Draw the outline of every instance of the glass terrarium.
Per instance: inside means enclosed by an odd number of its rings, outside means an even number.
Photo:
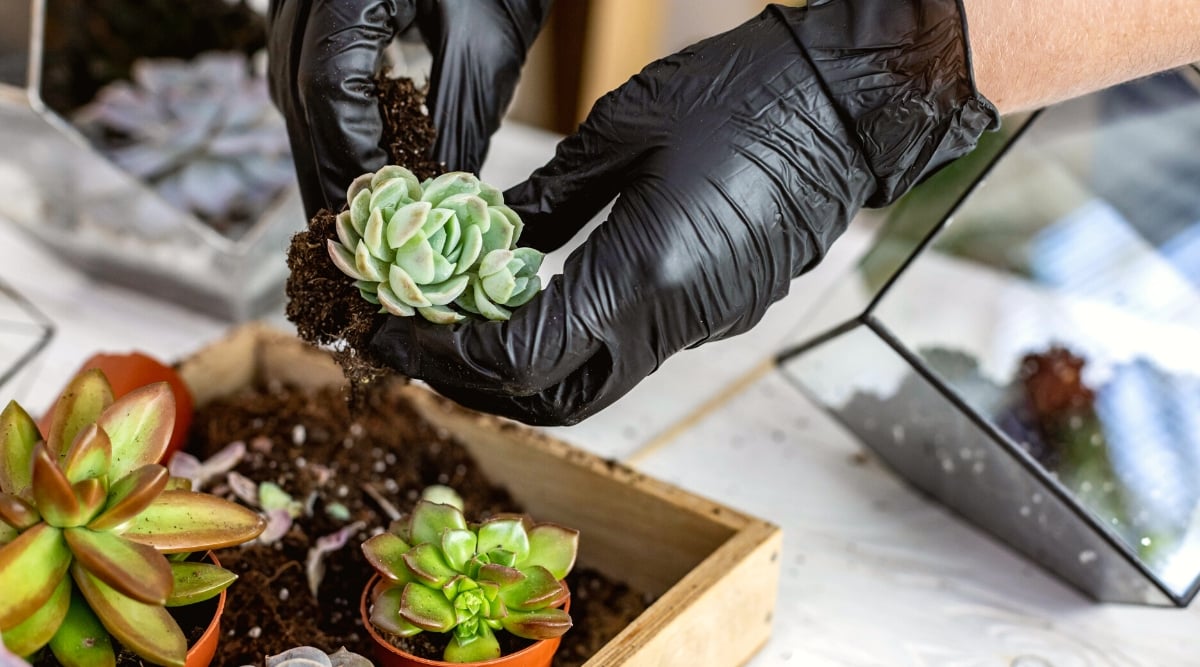
[[[975,153],[949,166],[887,211],[875,244],[808,322],[803,342],[779,356],[781,370],[912,484],[1099,600],[1182,606],[1192,601],[1200,580],[1200,69],[1184,68],[1053,107],[1030,118],[1012,118]]]
[[[6,282],[0,280],[0,387],[4,386],[12,380],[36,358],[52,339],[54,332],[54,325],[44,314]]]
[[[265,41],[265,28],[243,38],[249,21],[266,21],[244,3],[219,0],[110,0],[83,3],[72,0],[13,0],[6,4],[0,35],[0,197],[0,220],[10,221],[90,274],[224,319],[239,320],[256,317],[284,302],[285,250],[290,237],[306,224],[282,121],[270,104],[256,55]],[[230,19],[234,11],[251,18]],[[223,46],[236,42],[240,52]]]

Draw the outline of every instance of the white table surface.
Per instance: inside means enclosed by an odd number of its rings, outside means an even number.
[[[911,490],[872,459],[859,456],[860,446],[774,372],[757,378],[668,440],[655,439],[776,351],[816,299],[846,268],[868,239],[867,231],[852,228],[818,270],[795,283],[792,294],[747,335],[678,355],[627,397],[579,427],[553,430],[556,435],[605,456],[629,460],[646,472],[781,525],[785,534],[781,587],[772,638],[751,666],[785,665],[1073,667],[1077,665],[1200,665],[1200,606],[1185,611],[1096,604]],[[0,276],[37,304],[57,325],[57,335],[39,358],[1,391],[40,410],[83,359],[94,351],[140,349],[167,359],[180,357],[221,336],[229,325],[86,277],[4,224],[0,224],[0,246],[6,249]],[[500,185],[512,184],[553,153],[553,136],[509,125],[499,133],[484,176]],[[269,320],[286,327],[280,314]]]

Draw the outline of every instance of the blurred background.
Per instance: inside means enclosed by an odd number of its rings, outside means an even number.
[[[584,118],[594,102],[605,93],[618,86],[653,60],[673,53],[694,42],[737,26],[769,4],[763,0],[559,0],[554,7],[547,26],[533,46],[510,113],[513,119],[559,133],[568,133]],[[779,4],[803,5],[805,0],[793,0]]]

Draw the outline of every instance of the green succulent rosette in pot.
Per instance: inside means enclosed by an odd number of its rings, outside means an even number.
[[[537,272],[544,256],[537,249],[515,247],[524,225],[517,214],[503,203],[502,192],[466,172],[450,172],[421,183],[404,167],[390,166],[357,178],[347,191],[348,209],[336,217],[337,240],[329,239],[326,246],[333,262],[342,272],[354,279],[362,297],[396,317],[419,314],[431,322],[453,324],[472,314],[492,320],[508,320],[512,309],[527,303],[542,288]]]
[[[369,620],[374,627],[400,637],[410,637],[421,632],[450,633],[443,657],[446,662],[465,663],[496,659],[502,652],[495,633],[501,630],[532,641],[559,638],[573,625],[564,608],[570,594],[563,580],[574,566],[579,542],[579,531],[551,523],[535,523],[525,515],[498,515],[476,524],[468,523],[459,507],[421,500],[409,517],[362,544],[363,553],[385,582],[374,599]]]

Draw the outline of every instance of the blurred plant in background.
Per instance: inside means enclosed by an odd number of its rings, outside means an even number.
[[[132,81],[117,80],[99,91],[95,99],[74,114],[75,123],[102,153],[120,167],[145,181],[173,206],[189,211],[230,236],[239,236],[237,226],[251,224],[271,206],[294,179],[286,127],[270,101],[264,77],[253,74],[247,58],[240,53],[205,53],[189,61],[165,59],[137,61],[133,66]]]

